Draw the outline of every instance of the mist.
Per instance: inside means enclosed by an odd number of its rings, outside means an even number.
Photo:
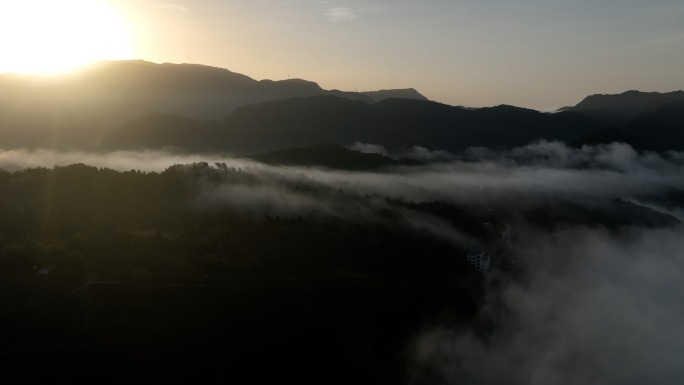
[[[107,168],[120,171],[136,170],[146,172],[160,172],[175,164],[188,164],[202,161],[213,162],[225,160],[226,156],[212,156],[175,153],[171,151],[125,151],[103,152],[69,151],[59,151],[43,149],[34,150],[22,149],[0,150],[0,168],[9,171],[15,171],[29,168],[63,166],[80,163],[102,168]]]
[[[172,165],[207,162],[211,165],[220,162],[232,168],[247,170],[262,182],[253,198],[263,202],[269,199],[275,207],[290,205],[295,196],[285,199],[282,195],[282,184],[312,183],[361,195],[388,196],[414,202],[441,201],[453,204],[482,205],[497,208],[509,206],[513,201],[517,205],[537,205],[544,198],[563,199],[586,204],[605,199],[623,199],[672,212],[682,209],[667,196],[672,192],[684,191],[684,154],[672,152],[664,156],[653,153],[637,153],[629,145],[618,144],[572,148],[557,142],[541,142],[503,152],[496,152],[480,148],[469,149],[460,159],[417,166],[405,166],[365,172],[351,172],[311,167],[269,166],[246,159],[223,155],[181,154],[168,151],[66,152],[47,150],[16,150],[0,151],[0,169],[13,171],[34,167],[49,167],[79,163],[122,171],[133,170],[148,172],[161,172]],[[235,191],[235,186],[214,187],[217,194],[250,196]],[[367,150],[382,151],[374,145],[364,144]],[[273,195],[263,191],[274,187]],[[245,199],[237,199],[244,205]]]
[[[681,230],[633,230],[617,237],[594,229],[579,229],[528,242],[517,250],[514,257],[524,262],[530,269],[530,276],[522,282],[509,283],[497,296],[506,312],[492,306],[482,315],[494,317],[501,327],[491,335],[485,337],[442,325],[427,330],[416,339],[412,352],[414,383],[475,384],[576,384],[585,383],[618,384],[671,384],[681,382],[684,376],[680,358],[684,344],[684,334],[679,326],[684,320],[684,234]]]
[[[650,202],[673,190],[681,191],[684,186],[681,176],[684,171],[684,155],[673,152],[664,157],[655,153],[638,153],[628,145],[618,144],[572,148],[557,142],[539,142],[534,144],[503,152],[496,152],[480,148],[469,149],[460,159],[433,163],[424,166],[398,167],[383,173],[349,173],[309,170],[308,174],[320,181],[367,193],[383,194],[390,190],[393,196],[415,201],[438,200],[458,204],[508,205],[512,201],[532,204],[538,198],[551,196],[576,201],[616,198],[638,198],[645,203]]]
[[[468,233],[463,226],[409,204],[441,202],[466,210],[469,215],[496,215],[513,223],[514,246],[496,257],[521,267],[522,274],[509,276],[495,270],[483,274],[488,297],[477,322],[494,326],[484,331],[477,324],[465,325],[439,319],[426,321],[406,349],[409,380],[416,384],[575,384],[582,383],[621,384],[672,384],[684,380],[680,357],[684,347],[684,332],[679,331],[684,316],[684,230],[671,215],[682,217],[684,189],[684,153],[641,153],[624,144],[572,148],[557,142],[540,142],[501,153],[476,147],[458,156],[410,149],[425,160],[431,157],[436,161],[416,166],[397,166],[375,171],[353,172],[314,167],[272,166],[226,155],[195,155],[161,151],[96,153],[37,150],[0,151],[0,167],[13,172],[27,168],[62,166],[79,163],[122,171],[133,170],[160,173],[174,165],[191,176],[196,189],[191,205],[209,210],[226,207],[259,217],[303,217],[314,221],[331,219],[356,222],[369,226],[380,223],[423,234],[451,243],[458,250],[496,248]],[[571,223],[560,228],[541,225],[522,215],[527,210],[549,211],[555,201],[568,206],[571,213],[579,207],[588,209],[583,215],[592,225]],[[636,207],[617,228],[609,228],[592,215],[604,208],[613,217],[629,210],[624,201]],[[638,221],[656,210],[672,220],[645,227]],[[373,144],[356,144],[357,149],[370,152],[386,151]],[[485,218],[473,222],[485,226]]]

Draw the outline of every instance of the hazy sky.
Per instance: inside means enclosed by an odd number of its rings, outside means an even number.
[[[156,62],[190,62],[223,67],[258,79],[298,77],[316,81],[325,88],[369,90],[373,89],[414,87],[432,99],[451,104],[481,106],[505,103],[542,109],[577,103],[584,96],[594,93],[614,93],[632,89],[648,91],[670,91],[684,88],[684,0],[460,0],[288,0],[100,0],[116,11],[127,24],[133,57]]]

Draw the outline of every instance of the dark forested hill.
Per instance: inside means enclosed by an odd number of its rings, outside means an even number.
[[[542,139],[570,141],[581,137],[603,124],[595,119],[573,112],[550,114],[509,106],[502,106],[472,110],[423,100],[387,99],[372,105],[330,95],[274,101],[246,106],[235,110],[226,120],[211,123],[212,130],[204,130],[208,122],[198,123],[192,128],[184,118],[182,124],[169,122],[161,125],[157,118],[139,120],[124,126],[106,140],[105,147],[112,149],[149,147],[153,148],[166,146],[180,148],[190,151],[225,151],[244,154],[296,147],[306,147],[321,143],[351,144],[358,141],[383,145],[391,150],[420,146],[436,150],[459,151],[472,146],[507,148],[523,145],[535,140]],[[165,125],[172,128],[167,135],[163,135]]]
[[[667,93],[649,92],[643,92],[632,90],[619,94],[598,94],[589,96],[573,107],[568,107],[562,110],[577,111],[599,118],[603,119],[613,124],[621,125],[640,115],[653,112],[658,109],[674,103],[680,103],[684,102],[684,91],[675,91]]]
[[[160,173],[121,172],[79,164],[0,173],[0,329],[0,362],[6,382],[87,382],[106,373],[109,381],[124,382],[132,378],[166,382],[213,382],[217,380],[247,384],[289,382],[301,384],[407,384],[416,334],[434,325],[448,325],[449,331],[489,339],[510,328],[510,309],[497,298],[508,280],[524,283],[531,266],[514,251],[533,247],[535,258],[554,260],[562,270],[566,259],[537,246],[539,241],[593,228],[605,235],[632,237],[635,228],[672,229],[681,224],[677,219],[646,207],[614,199],[580,197],[576,200],[554,193],[526,196],[489,195],[496,200],[452,202],[402,200],[395,197],[406,183],[380,182],[378,193],[355,191],[355,184],[331,182],[329,177],[354,174],[349,172],[312,175],[200,162],[173,166]],[[486,269],[468,259],[474,249],[489,255]],[[381,174],[359,173],[367,181],[382,179]]]
[[[629,135],[640,138],[649,145],[648,149],[658,151],[665,151],[669,150],[684,151],[684,100],[677,103],[671,103],[641,114],[626,124],[624,131]]]
[[[293,377],[300,383],[306,379],[331,379],[333,383],[368,383],[362,379],[381,379],[383,383],[401,383],[405,349],[423,321],[449,308],[454,308],[461,323],[472,322],[481,304],[483,277],[464,258],[466,250],[399,223],[403,209],[420,214],[420,208],[403,207],[400,203],[333,190],[302,178],[295,182],[256,175],[219,165],[196,164],[171,167],[163,173],[120,172],[81,165],[0,174],[0,328],[13,331],[0,335],[0,365],[5,368],[2,376],[10,382],[51,378],[85,382],[115,367],[108,379],[118,381],[128,378],[153,378],[166,381],[227,379],[244,384],[262,384]],[[242,189],[258,200],[271,189],[276,207],[297,209],[277,216],[262,209],[209,199],[206,192],[217,188],[221,195]],[[319,201],[315,214],[306,209],[306,203]],[[376,219],[370,222],[357,215],[356,211]],[[43,370],[29,370],[38,364]]]
[[[590,133],[586,136],[581,138],[578,143],[588,144],[618,142],[626,143],[639,150],[660,151],[684,151],[684,100],[677,102],[670,101],[679,96],[684,96],[684,92],[678,93],[651,95],[653,100],[646,100],[644,105],[628,112],[620,113],[621,119],[631,116],[631,118],[621,123],[613,123],[610,128]],[[599,110],[600,114],[609,113],[615,109]],[[640,96],[647,99],[650,93]],[[658,105],[658,100],[664,103]]]
[[[364,95],[377,102],[387,99],[398,98],[406,99],[425,100],[429,100],[412,87],[408,89],[385,90],[373,91],[360,92]]]
[[[417,161],[406,159],[397,160],[380,154],[370,153],[363,153],[351,150],[340,145],[332,145],[322,144],[316,146],[301,148],[296,148],[272,151],[265,153],[250,156],[250,158],[263,163],[275,165],[320,166],[333,169],[348,170],[374,170],[392,166],[413,165],[419,165]]]

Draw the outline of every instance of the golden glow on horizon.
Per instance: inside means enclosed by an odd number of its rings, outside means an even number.
[[[121,17],[101,0],[4,0],[0,6],[0,73],[8,72],[23,73],[51,73],[68,71],[100,59],[130,59],[132,55],[127,28]]]

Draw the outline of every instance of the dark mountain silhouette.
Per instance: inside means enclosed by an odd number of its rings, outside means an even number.
[[[301,148],[297,148],[273,151],[261,154],[253,155],[249,157],[260,162],[275,165],[310,166],[320,166],[334,169],[347,170],[370,170],[379,169],[385,167],[407,165],[417,165],[421,163],[411,160],[406,159],[398,160],[380,154],[368,153],[363,153],[351,150],[341,145],[322,144],[316,146]]]
[[[620,94],[608,95],[600,94],[588,96],[574,107],[567,107],[561,110],[581,112],[599,118],[603,119],[613,124],[621,125],[641,115],[655,111],[660,108],[673,103],[680,103],[684,102],[684,91],[676,91],[667,93],[649,92],[643,92],[632,90]]]
[[[615,142],[628,144],[638,151],[650,150],[654,146],[642,137],[632,135],[619,128],[613,127],[608,127],[610,128],[598,129],[593,131],[588,134],[568,144],[575,147],[598,145],[607,145]]]
[[[130,148],[153,148],[168,147],[191,148],[201,148],[206,146],[205,139],[214,137],[218,127],[218,121],[200,121],[178,115],[156,113],[132,120],[124,124],[117,133],[117,140],[123,142],[132,144]]]
[[[626,134],[635,137],[640,138],[648,145],[647,149],[658,151],[665,151],[669,150],[684,151],[684,99],[683,101],[658,107],[653,110],[638,116],[626,124],[624,130]]]
[[[592,95],[575,106],[553,114],[504,105],[489,108],[469,109],[432,102],[413,89],[350,92],[323,89],[316,83],[299,79],[258,81],[225,69],[192,64],[157,64],[141,61],[102,61],[68,75],[48,76],[0,74],[0,145],[5,148],[32,147],[63,149],[94,149],[103,144],[105,148],[171,147],[200,152],[218,151],[250,154],[287,148],[312,146],[318,143],[350,144],[357,141],[381,144],[394,151],[416,145],[435,150],[459,151],[471,146],[507,148],[523,145],[538,139],[559,140],[571,143],[618,140],[628,142],[637,148],[661,151],[684,149],[684,139],[681,128],[684,91],[665,93],[649,93],[630,91],[617,95]],[[616,129],[592,133],[594,129]]]
[[[371,103],[379,97],[372,98],[361,93],[324,90],[316,83],[299,79],[278,81],[266,80],[259,81],[225,69],[193,64],[158,64],[142,61],[101,61],[68,75],[48,76],[0,74],[0,142],[6,147],[24,146],[35,147],[81,148],[91,146],[100,141],[112,129],[130,120],[152,113],[170,113],[197,119],[223,119],[240,106],[272,100],[321,95],[332,95]]]
[[[401,99],[387,99],[372,105],[363,102],[332,96],[279,100],[246,106],[236,110],[225,120],[218,122],[197,122],[197,129],[189,126],[186,119],[181,123],[170,123],[163,121],[157,116],[131,122],[110,136],[104,144],[111,149],[149,147],[175,147],[193,151],[214,151],[246,154],[298,147],[312,146],[320,143],[351,144],[358,141],[383,145],[393,152],[417,145],[431,149],[456,152],[472,146],[507,148],[519,146],[540,139],[570,141],[580,138],[603,124],[594,119],[574,112],[550,114],[509,106],[501,106],[471,110],[428,101]],[[162,133],[166,124],[173,128],[167,136]]]
[[[615,142],[627,143],[638,150],[659,151],[684,151],[684,101],[669,103],[643,112],[621,125],[616,125],[610,128],[595,131],[576,141],[574,145],[593,144],[605,144]]]
[[[361,92],[361,94],[366,96],[370,98],[373,102],[378,102],[386,99],[399,98],[407,99],[424,100],[429,100],[413,88],[408,89],[399,89],[387,90],[371,91]]]

